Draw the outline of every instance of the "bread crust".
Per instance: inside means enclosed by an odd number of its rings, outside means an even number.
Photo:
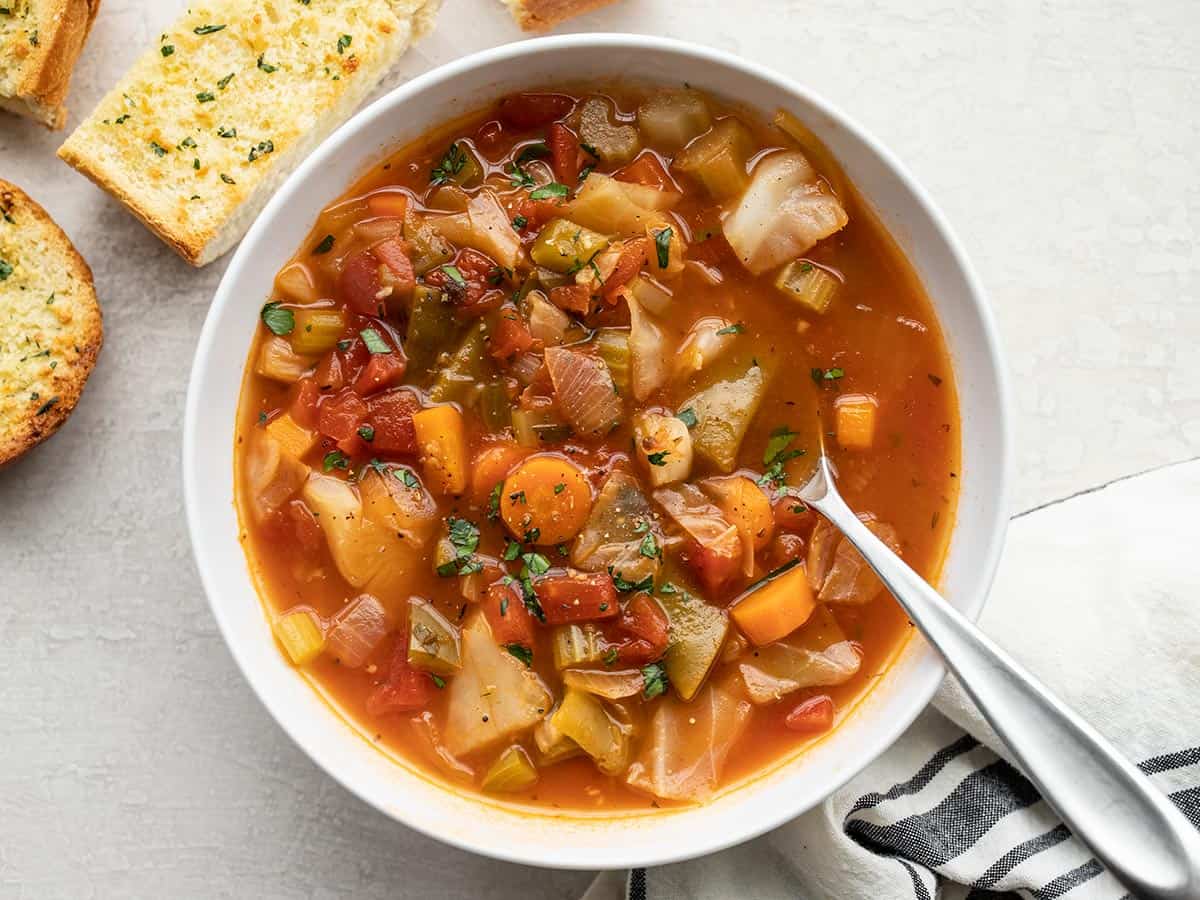
[[[567,19],[615,2],[615,0],[518,0],[509,4],[513,14],[524,31],[542,31],[550,28]]]
[[[35,120],[52,130],[59,130],[64,126],[66,118],[65,102],[74,68],[99,9],[100,0],[55,0],[49,19],[53,23],[51,29],[39,25],[36,52],[26,62],[28,68],[16,96],[4,106],[11,111]]]
[[[56,432],[76,407],[95,364],[103,342],[102,314],[95,294],[93,272],[67,236],[45,210],[15,185],[0,178],[0,210],[9,213],[16,211],[21,218],[31,220],[31,227],[39,229],[52,249],[61,255],[64,268],[75,278],[81,294],[74,298],[72,309],[71,342],[77,353],[67,364],[56,368],[53,379],[55,401],[39,407],[29,403],[16,421],[0,422],[0,467],[9,464]]]

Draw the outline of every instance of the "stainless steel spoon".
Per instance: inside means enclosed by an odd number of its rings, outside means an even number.
[[[815,472],[797,495],[824,516],[849,539],[948,665],[1023,770],[1074,833],[1125,886],[1143,900],[1197,900],[1200,896],[1200,835],[1171,801],[1094,729],[948,603],[865,526],[838,494],[827,456],[821,455]]]

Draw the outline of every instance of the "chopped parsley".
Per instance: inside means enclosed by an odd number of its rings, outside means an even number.
[[[517,215],[512,220],[512,225],[515,230],[519,231],[526,227],[528,223],[527,217],[523,215]]]
[[[172,45],[168,44],[161,47],[160,52],[163,57],[168,57],[174,54],[176,48]]]
[[[642,541],[639,547],[639,552],[641,556],[651,559],[655,559],[660,557],[662,552],[653,533],[647,532]]]
[[[40,406],[35,415],[40,416],[48,412],[57,405],[59,401],[59,397],[55,396],[48,400]]]
[[[275,148],[272,140],[268,139],[260,142],[255,146],[250,149],[248,156],[248,161],[253,162],[265,155],[273,152]]]
[[[353,38],[348,34],[341,34],[337,41],[337,51],[339,55],[344,54],[345,50],[351,46]]]
[[[556,495],[561,493],[565,490],[566,486],[565,482],[558,482],[554,487],[554,492]]]
[[[323,459],[323,470],[330,473],[334,468],[342,469],[347,469],[349,464],[346,456],[340,450],[333,450],[326,454]]]
[[[211,102],[215,101],[215,97],[211,92],[203,91],[204,92],[199,92],[195,95],[198,102],[203,103]]]
[[[569,193],[569,189],[566,185],[556,182],[552,182],[530,192],[530,200],[557,199],[565,198]]]
[[[830,369],[812,368],[810,373],[815,383],[821,386],[842,378],[845,374],[844,370],[838,366]]]
[[[444,679],[440,676],[436,674],[431,674],[431,678],[438,689],[443,689],[446,683]]]
[[[527,667],[531,667],[533,658],[533,654],[532,650],[520,644],[515,643],[505,644],[506,651],[522,662]]]
[[[521,550],[520,544],[514,541],[508,540],[502,558],[506,561],[515,561],[520,554]]]
[[[219,137],[227,139],[237,137],[237,131],[236,127],[232,127],[218,126],[217,133]]]
[[[208,25],[198,26],[192,30],[197,35],[203,36],[218,32],[226,28],[226,24],[220,24],[216,25],[210,24]]]
[[[218,89],[224,90],[235,77],[235,73],[229,73],[229,74],[220,79],[217,83]]]
[[[521,559],[531,574],[540,576],[546,573],[551,567],[547,558],[542,554],[535,552],[530,552],[522,555]]]
[[[0,259],[0,281],[6,280],[13,273],[13,266],[5,260]]]
[[[670,261],[670,244],[673,234],[673,230],[670,226],[659,231],[655,236],[655,242],[657,254],[657,261],[660,269],[666,269]]]
[[[502,482],[498,482],[493,488],[489,495],[487,514],[488,519],[495,520],[499,517],[499,507],[503,486]]]
[[[420,487],[420,481],[410,469],[404,468],[398,470],[398,476],[404,485],[409,488],[415,489]],[[373,428],[372,435],[373,437]]]
[[[628,593],[651,590],[653,586],[653,578],[650,574],[640,581],[636,582],[629,582],[619,573],[615,572],[612,567],[609,567],[609,573],[613,581],[615,589],[621,593]]]
[[[513,493],[509,495],[509,500],[514,505],[519,504],[526,504],[527,500],[525,492],[522,490]]]
[[[374,355],[390,354],[392,350],[375,329],[371,328],[367,328],[360,331],[360,335],[369,352]]]
[[[155,155],[161,158],[167,154],[168,150],[154,141],[150,141],[150,146]]]
[[[513,163],[508,166],[507,170],[510,176],[510,185],[515,188],[535,187],[536,182],[525,170],[515,163]]]
[[[789,448],[797,434],[790,431],[785,425],[773,430],[763,455],[763,463],[766,469],[763,475],[757,482],[760,486],[780,486],[786,481],[786,475],[784,465],[792,459],[805,454],[804,450]]]
[[[619,653],[618,649],[615,647],[610,647],[604,654],[602,660],[605,666],[612,666],[617,661]]]
[[[544,142],[538,141],[525,146],[516,158],[515,163],[516,167],[522,167],[527,163],[537,159],[546,157],[550,155],[550,150]]]
[[[257,68],[268,74],[274,73],[278,68],[277,66],[266,63],[264,60],[265,53],[259,56],[257,60]]]
[[[658,663],[653,663],[642,668],[641,672],[644,680],[643,695],[645,699],[652,699],[666,692],[668,682],[665,667]]]
[[[436,185],[444,184],[452,180],[454,176],[460,173],[466,162],[467,158],[466,153],[457,142],[452,142],[449,147],[437,165],[431,171],[429,184]]]
[[[443,272],[456,284],[460,287],[465,287],[467,284],[466,280],[459,269],[456,266],[447,264],[440,267]]]
[[[177,149],[187,148],[189,149],[197,147],[196,141],[190,136],[187,136],[178,144]]]
[[[744,326],[740,323],[735,323],[720,329],[716,333],[717,335],[738,334],[744,332]]]
[[[224,173],[220,173],[220,178],[225,184],[235,185],[236,181],[230,176]]]
[[[272,333],[281,336],[289,334],[295,329],[295,318],[292,310],[282,307],[280,301],[273,301],[264,305],[260,314],[263,322]]]
[[[369,442],[373,441],[376,432],[372,426],[364,424],[357,429],[357,434],[365,441]]]
[[[698,419],[693,408],[689,407],[677,413],[676,418],[683,422],[687,428],[694,428],[698,423]]]
[[[444,577],[456,574],[468,575],[482,570],[482,564],[473,556],[479,545],[480,532],[478,526],[468,520],[452,516],[446,520],[448,528],[448,539],[455,552],[455,558],[437,567],[437,575]]]
[[[328,253],[333,247],[335,240],[334,235],[330,234],[326,234],[312,251],[312,255],[322,255]]]
[[[650,464],[656,466],[666,466],[666,458],[670,451],[658,451],[647,456],[647,459]]]

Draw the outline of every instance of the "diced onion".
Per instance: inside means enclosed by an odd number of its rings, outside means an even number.
[[[388,615],[382,604],[372,594],[363,594],[353,600],[335,617],[327,638],[328,648],[341,665],[351,668],[360,668],[386,636],[389,629]]]
[[[573,428],[581,434],[606,435],[619,421],[623,413],[622,403],[615,389],[612,376],[603,360],[578,351],[559,347],[546,349],[545,360],[555,391],[557,405]]]

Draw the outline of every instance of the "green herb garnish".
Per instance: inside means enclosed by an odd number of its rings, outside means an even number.
[[[640,669],[644,679],[643,695],[645,699],[652,699],[666,692],[668,682],[665,667],[658,663],[653,663]]]
[[[263,322],[272,333],[281,336],[289,334],[295,329],[295,319],[293,311],[283,307],[279,301],[273,301],[264,305],[260,314]]]
[[[387,344],[376,330],[372,328],[368,328],[360,330],[360,335],[369,352],[374,355],[388,354],[392,352],[391,347]]]
[[[333,247],[335,239],[333,234],[326,234],[312,251],[312,255],[322,255],[328,253]]]
[[[670,226],[658,232],[655,236],[655,242],[657,253],[657,259],[660,270],[668,267],[670,259],[670,244],[673,234],[673,230]]]
[[[530,192],[530,200],[555,199],[565,198],[569,193],[569,189],[566,185],[556,182],[552,182]]]

